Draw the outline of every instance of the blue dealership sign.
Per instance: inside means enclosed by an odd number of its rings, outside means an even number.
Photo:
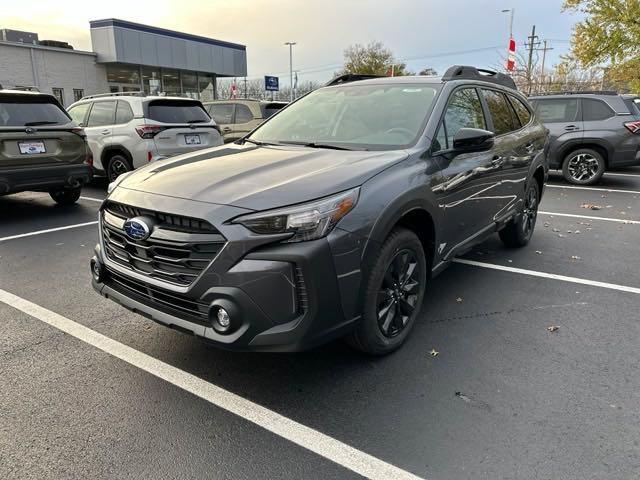
[[[274,76],[265,76],[265,90],[268,91],[279,91],[279,78]]]

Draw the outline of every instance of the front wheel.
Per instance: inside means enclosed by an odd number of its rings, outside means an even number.
[[[363,303],[363,316],[349,339],[350,343],[359,350],[369,354],[380,355],[388,354],[400,347],[407,337],[419,312],[426,288],[427,264],[422,244],[416,234],[404,228],[396,228],[387,238],[373,264],[365,284]]]
[[[499,233],[500,238],[506,246],[511,248],[522,247],[529,243],[535,227],[537,216],[540,196],[538,184],[534,180],[528,188],[525,195],[524,202],[524,207],[521,213],[508,223]]]
[[[123,156],[119,154],[115,154],[108,160],[107,165],[107,178],[110,183],[114,181],[122,174],[131,171],[132,167],[128,159]]]
[[[51,197],[57,204],[62,205],[70,205],[75,203],[80,198],[81,194],[81,188],[80,187],[76,188],[72,188],[55,190],[49,192]]]

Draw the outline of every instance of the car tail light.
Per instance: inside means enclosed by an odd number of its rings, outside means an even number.
[[[79,127],[76,127],[71,129],[71,132],[83,138],[83,139],[86,138],[86,134],[83,128]]]
[[[146,139],[150,139],[154,137],[154,136],[165,128],[160,126],[154,125],[141,125],[135,128],[135,129],[141,138]]]
[[[92,167],[94,162],[93,159],[93,155],[90,149],[89,151],[89,148],[86,154],[85,161],[84,163],[89,166]]]
[[[640,120],[635,120],[637,121],[625,122],[624,125],[630,132],[635,134],[640,132]]]

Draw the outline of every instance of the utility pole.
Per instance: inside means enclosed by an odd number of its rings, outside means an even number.
[[[529,41],[526,45],[529,49],[528,63],[527,70],[528,90],[528,94],[530,94],[532,89],[532,68],[533,54],[534,48],[541,43],[537,41],[538,37],[535,33],[536,28],[533,24],[531,35],[528,37]]]
[[[544,71],[545,66],[546,52],[549,50],[553,50],[553,48],[551,47],[547,47],[547,40],[544,40],[543,42],[544,48],[540,49],[543,53],[542,59],[541,74],[541,79],[540,81],[541,85],[544,85],[545,75],[545,69]]]
[[[297,44],[295,43],[297,42],[284,42],[286,43],[284,44],[289,46],[289,54],[290,78],[290,102],[294,101],[293,100],[293,78],[292,57],[292,47]]]
[[[244,98],[246,99],[248,98],[247,93],[247,78],[245,75],[244,80]]]

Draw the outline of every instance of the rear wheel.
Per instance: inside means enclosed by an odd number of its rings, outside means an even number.
[[[522,247],[528,244],[530,240],[534,230],[537,218],[538,208],[540,195],[537,181],[533,179],[525,194],[523,211],[507,224],[499,233],[500,238],[506,246],[511,248]]]
[[[120,154],[115,154],[109,158],[107,164],[107,168],[106,172],[109,182],[115,181],[119,175],[131,171],[132,167],[130,163],[127,158]]]
[[[571,183],[581,185],[590,185],[599,181],[603,175],[606,167],[604,159],[601,154],[594,150],[590,149],[580,149],[570,153],[564,160],[562,171],[564,178]]]
[[[73,188],[54,190],[49,192],[51,197],[57,204],[62,205],[70,205],[75,203],[80,198],[81,192],[81,187]]]
[[[426,287],[427,270],[425,255],[421,241],[412,231],[399,227],[390,234],[381,249],[366,280],[363,302],[363,316],[349,339],[350,343],[356,348],[364,352],[376,355],[388,354],[400,347],[408,335],[420,310]]]

